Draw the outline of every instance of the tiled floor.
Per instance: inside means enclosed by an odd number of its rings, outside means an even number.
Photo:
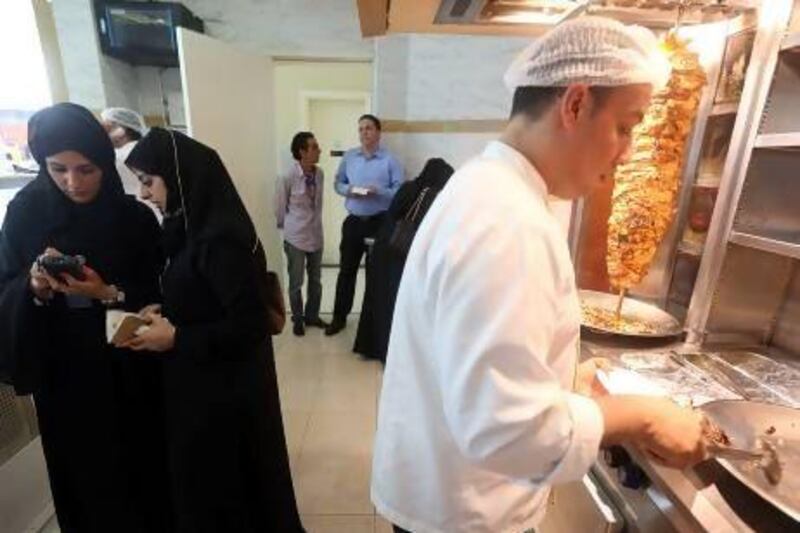
[[[346,330],[333,337],[325,337],[320,329],[310,329],[304,338],[294,337],[288,332],[277,338],[275,344],[280,388],[296,494],[305,527],[310,532],[389,532],[392,528],[381,518],[376,516],[369,499],[369,484],[378,395],[381,378],[379,363],[363,361],[351,352],[358,316],[352,316]]]

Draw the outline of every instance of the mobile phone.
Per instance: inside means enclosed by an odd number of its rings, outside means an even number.
[[[58,256],[44,255],[37,260],[38,266],[54,278],[60,281],[65,282],[64,275],[66,274],[80,281],[85,280],[85,275],[83,269],[85,262],[84,258],[80,256],[70,256],[66,255]]]

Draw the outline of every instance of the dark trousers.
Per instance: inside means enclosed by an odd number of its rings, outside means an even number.
[[[342,237],[340,247],[340,271],[338,275],[334,311],[334,321],[344,321],[352,309],[358,269],[363,255],[366,253],[367,247],[364,242],[364,238],[374,238],[383,220],[384,212],[370,217],[360,217],[350,214],[344,221],[342,227]]]
[[[321,272],[322,250],[311,252],[303,251],[284,240],[284,250],[286,255],[289,278],[289,299],[293,321],[312,320],[319,318],[319,313],[322,290],[321,279]],[[304,268],[308,273],[308,283],[307,300],[304,313],[303,305],[302,288],[304,280]]]

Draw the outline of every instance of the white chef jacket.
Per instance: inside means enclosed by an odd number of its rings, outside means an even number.
[[[116,159],[116,167],[120,176],[126,194],[133,195],[137,197],[140,189],[140,182],[137,176],[126,166],[125,161],[137,143],[137,141],[131,141],[120,147],[115,149]]]
[[[536,526],[543,516],[550,485],[581,479],[595,461],[603,432],[603,417],[595,401],[572,392],[579,347],[580,309],[572,265],[564,232],[547,205],[547,187],[538,172],[519,152],[500,142],[491,142],[483,153],[455,173],[424,219],[411,247],[398,293],[380,401],[370,496],[381,516],[414,533],[445,532],[520,532]]]

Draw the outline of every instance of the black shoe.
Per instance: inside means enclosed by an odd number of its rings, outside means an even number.
[[[304,321],[299,320],[294,322],[293,331],[293,332],[295,336],[304,336],[305,334],[305,328],[303,322]]]
[[[305,319],[305,325],[311,327],[315,327],[323,329],[327,328],[330,325],[321,319],[321,318],[317,317],[312,319]]]
[[[334,335],[338,333],[344,329],[346,325],[346,320],[341,320],[334,318],[332,322],[327,327],[325,330],[325,335],[330,336]]]

